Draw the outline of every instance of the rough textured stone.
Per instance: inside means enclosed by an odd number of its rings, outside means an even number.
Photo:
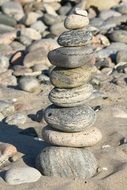
[[[93,58],[93,50],[91,46],[88,46],[84,47],[61,47],[56,49],[49,52],[48,56],[49,60],[51,63],[52,64],[59,67],[68,68],[74,68],[87,64],[89,61],[90,63],[91,58]]]
[[[71,147],[88,147],[96,145],[102,138],[102,135],[99,129],[95,128],[91,128],[81,132],[71,133],[67,133],[54,130],[50,127],[47,126],[43,128],[42,132],[42,136],[45,141],[51,144],[60,146]]]
[[[30,183],[38,181],[41,176],[40,172],[36,169],[31,167],[20,167],[18,168],[12,168],[6,172],[5,176],[5,180],[8,184],[12,185],[16,185],[26,183]]]
[[[59,36],[58,40],[58,44],[65,47],[70,47],[83,46],[89,43],[90,43],[90,41],[92,38],[92,33],[88,31],[85,29],[78,29],[74,30],[66,31]]]
[[[68,108],[64,108],[53,105],[50,105],[45,111],[45,112],[44,116],[46,121],[49,125],[50,126],[61,131],[70,132],[76,132],[84,130],[92,126],[96,119],[96,116],[94,110],[88,106],[85,105],[81,106],[74,107]]]
[[[89,20],[88,17],[84,17],[79,15],[73,14],[70,15],[65,19],[64,24],[65,28],[70,29],[80,29],[88,25],[89,24]]]
[[[69,89],[65,89],[53,88],[51,92],[49,94],[49,100],[53,103],[58,106],[65,107],[71,107],[79,105],[82,105],[85,101],[86,103],[86,99],[88,99],[91,95],[93,93],[93,89],[92,85],[88,84],[85,84],[85,85],[75,88]]]
[[[59,68],[57,67],[52,70],[50,76],[50,80],[52,84],[56,87],[61,88],[72,88],[80,86],[88,82],[91,78],[92,73],[94,69],[94,67],[91,67],[87,65],[84,65],[84,66],[73,69],[69,69]]]
[[[92,177],[96,172],[97,166],[97,162],[93,154],[87,150],[75,148],[59,147],[48,147],[44,149],[43,149],[41,153],[39,154],[37,158],[36,163],[37,168],[41,171],[41,173],[47,176],[51,176],[70,177],[78,177],[86,179]]]

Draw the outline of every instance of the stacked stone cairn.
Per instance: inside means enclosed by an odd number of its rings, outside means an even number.
[[[95,145],[101,140],[102,136],[100,130],[92,126],[96,119],[96,115],[94,111],[90,106],[86,105],[87,99],[91,96],[93,92],[93,88],[91,84],[89,84],[92,74],[94,70],[93,62],[94,58],[93,49],[91,43],[93,35],[88,29],[89,21],[87,14],[87,12],[76,8],[74,11],[74,13],[66,17],[64,24],[68,30],[61,34],[58,39],[58,42],[61,47],[49,52],[48,57],[51,63],[56,66],[51,72],[50,77],[51,82],[55,87],[51,91],[49,95],[49,99],[53,104],[48,107],[45,111],[45,119],[48,124],[49,125],[43,128],[42,133],[44,140],[55,146],[50,146],[43,149],[41,153],[37,156],[36,165],[43,175],[50,176],[73,177],[78,177],[86,179],[90,178],[96,173],[98,165],[96,160],[93,154],[87,149],[82,147],[90,147]]]

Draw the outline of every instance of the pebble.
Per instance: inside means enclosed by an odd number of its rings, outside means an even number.
[[[63,22],[59,22],[57,23],[56,23],[50,26],[50,31],[53,35],[58,36],[62,33],[67,30],[64,26],[64,23]]]
[[[84,66],[73,69],[67,69],[56,67],[51,71],[50,76],[50,80],[52,84],[56,87],[61,88],[73,88],[78,87],[82,85],[83,85],[89,81],[90,81],[92,73],[94,69],[94,67],[91,67],[87,65],[84,65]]]
[[[70,2],[67,2],[67,3],[59,8],[58,13],[61,15],[68,15],[70,12],[72,8],[72,6]]]
[[[20,184],[29,183],[35,182],[39,180],[41,176],[40,172],[36,169],[31,167],[20,167],[16,168],[14,167],[10,169],[6,172],[5,176],[5,180],[8,184],[12,185],[16,185]]]
[[[111,45],[110,45],[106,48],[103,49],[96,52],[96,57],[101,58],[106,58],[110,56],[114,59],[115,55],[118,51],[125,50],[127,48],[127,44],[119,42],[113,42],[115,43],[111,43]]]
[[[8,70],[0,74],[0,85],[7,86],[17,86],[17,78],[14,76],[12,74],[13,71],[12,70]]]
[[[0,142],[0,171],[2,169],[11,163],[10,160],[11,159],[17,154],[17,150],[15,146],[11,145],[11,144]]]
[[[9,2],[4,2],[6,3],[2,4],[2,8],[1,6],[3,12],[7,15],[8,15],[15,18],[15,19],[19,21],[22,17],[23,19],[24,14],[23,9],[20,3],[16,2],[8,1]]]
[[[25,77],[21,77],[19,81],[19,85],[20,89],[21,89],[28,92],[33,92],[37,91],[40,87],[39,81],[35,78],[33,77],[27,76],[23,76]]]
[[[110,9],[111,10],[104,10],[100,12],[99,17],[104,20],[107,20],[109,18],[114,17],[118,17],[122,15],[118,12],[114,10]],[[116,18],[116,19],[117,19],[118,18]]]
[[[59,47],[59,46],[56,41],[56,39],[49,38],[47,39],[43,39],[36,41],[33,43],[32,44],[28,49],[29,52],[33,51],[33,52],[38,49],[46,50],[45,51],[47,55],[48,53],[48,52]]]
[[[15,108],[13,104],[5,101],[0,100],[0,112],[5,116],[6,116],[13,113],[15,110]]]
[[[84,29],[76,29],[74,30],[66,31],[60,35],[58,39],[58,43],[60,46],[69,47],[83,46],[89,43],[90,43],[90,42],[92,38],[93,37],[91,32],[87,31]]]
[[[20,52],[25,50],[26,48],[24,45],[17,41],[13,41],[10,45],[12,47],[13,51],[13,52],[17,52],[18,53],[17,51],[21,51]]]
[[[16,29],[14,27],[2,24],[0,24],[0,34],[4,34],[5,33],[14,31]]]
[[[66,108],[59,107],[54,105],[50,105],[45,111],[44,118],[45,116],[45,120],[48,124],[50,126],[61,131],[70,132],[75,132],[82,131],[86,129],[91,127],[94,123],[96,119],[96,116],[94,111],[90,107],[85,105],[81,106]]]
[[[13,18],[3,14],[0,14],[0,24],[2,24],[14,27],[16,26],[16,20]]]
[[[21,35],[25,36],[33,40],[37,40],[41,39],[41,34],[33,28],[23,28],[21,30],[20,29]]]
[[[38,18],[42,16],[38,13],[36,12],[28,12],[25,18],[25,21],[24,21],[27,26],[31,26],[33,24],[38,20],[36,19],[40,19]]]
[[[92,61],[90,60],[93,59],[93,51],[92,47],[91,47],[85,46],[87,47],[61,47],[51,51],[48,54],[48,58],[51,63],[52,64],[58,67],[69,68],[74,68],[79,67],[88,63]]]
[[[81,105],[86,102],[87,99],[91,96],[93,92],[93,88],[92,85],[88,84],[86,84],[82,86],[76,88],[68,89],[53,88],[49,94],[49,100],[53,103],[58,106],[65,107],[71,107]]]
[[[11,115],[6,118],[5,122],[10,125],[14,125],[23,124],[25,123],[27,119],[26,115],[20,113],[16,113],[16,114]]]
[[[89,21],[88,17],[84,17],[79,15],[74,14],[70,14],[72,15],[67,16],[64,22],[64,24],[65,28],[70,29],[80,29],[86,27],[84,26],[88,26],[89,22]]]
[[[11,44],[17,37],[16,31],[11,31],[13,32],[6,32],[5,34],[1,34],[0,37],[0,44]]]
[[[4,56],[0,56],[0,73],[2,73],[6,71],[7,71],[7,70],[9,66],[9,59],[8,58]]]
[[[47,28],[47,27],[43,22],[39,20],[40,21],[37,21],[31,25],[31,28],[35,29],[37,31],[41,34],[45,33],[44,32]]]
[[[45,13],[47,14],[44,14],[43,19],[44,23],[49,26],[54,25],[52,24],[61,23],[64,19],[66,17],[56,16],[49,14]]]
[[[116,56],[116,60],[117,64],[120,63],[127,63],[127,50],[121,50],[123,51],[119,51]]]
[[[91,128],[81,132],[71,133],[67,133],[53,130],[51,127],[45,126],[42,131],[42,136],[45,141],[53,145],[69,147],[88,147],[96,145],[102,138],[102,135],[99,129],[95,128]]]
[[[77,7],[74,9],[74,13],[77,15],[84,16],[82,17],[87,17],[88,15],[87,11],[84,10]]]
[[[10,144],[6,143],[0,142],[0,154],[5,155],[11,156],[17,152],[17,151],[16,147]]]
[[[41,153],[38,156],[36,160],[36,166],[40,171],[43,175],[49,176],[62,177],[77,177],[86,179],[90,178],[94,175],[95,175],[97,168],[97,162],[93,154],[87,150],[84,149],[64,147],[46,147],[48,148],[43,149]],[[52,159],[52,163],[51,161]]]
[[[39,49],[40,48],[36,49],[36,50],[29,53],[25,56],[24,60],[23,65],[28,68],[33,67],[35,65],[42,64],[40,65],[46,66],[47,66],[47,67],[51,65],[47,57],[47,55],[44,49]]]
[[[28,46],[31,45],[32,41],[29,37],[21,35],[19,38],[19,40],[24,46]]]
[[[116,10],[122,14],[127,14],[127,2],[123,3],[121,3],[117,8],[116,6]]]
[[[127,43],[127,31],[123,30],[115,30],[117,31],[113,31],[110,35],[110,39],[115,42],[120,42]]]
[[[49,77],[43,74],[42,74],[38,76],[39,81],[45,84],[50,84],[50,80]]]

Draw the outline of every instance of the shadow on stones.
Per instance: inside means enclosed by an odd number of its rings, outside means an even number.
[[[0,141],[6,143],[12,144],[13,145],[17,148],[18,152],[20,152],[24,154],[24,156],[22,158],[25,164],[32,167],[35,167],[35,160],[37,156],[42,150],[44,148],[49,145],[43,141],[41,141],[34,139],[34,137],[21,134],[24,130],[19,128],[15,125],[9,125],[4,122],[0,122]],[[1,171],[0,174],[1,178],[3,175],[3,174]]]

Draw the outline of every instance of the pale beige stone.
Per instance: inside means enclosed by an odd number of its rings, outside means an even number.
[[[54,145],[64,146],[71,147],[87,147],[96,145],[102,138],[102,134],[101,134],[100,130],[94,127],[93,127],[81,132],[72,133],[68,133],[64,132],[56,131],[50,127],[49,126],[45,126],[47,127],[43,128],[42,135],[45,141],[46,141]]]

